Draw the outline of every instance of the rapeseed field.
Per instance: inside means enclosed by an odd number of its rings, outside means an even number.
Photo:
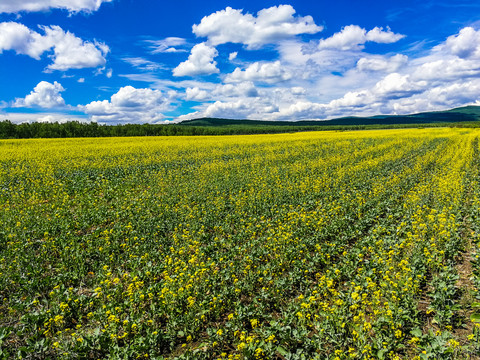
[[[272,135],[204,137],[155,137],[0,141],[0,359],[412,359],[476,359],[480,350],[480,177],[479,130],[446,128],[344,132],[318,132]]]

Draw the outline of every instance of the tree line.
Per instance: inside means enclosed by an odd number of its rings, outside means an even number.
[[[67,138],[90,137],[114,137],[137,136],[181,136],[204,135],[226,135],[249,134],[275,133],[319,130],[320,126],[295,126],[245,125],[209,126],[189,126],[177,124],[133,124],[101,125],[94,122],[86,123],[75,121],[63,123],[40,123],[38,122],[15,124],[8,120],[0,122],[0,138],[7,139],[48,138]]]
[[[382,124],[367,125],[363,124],[351,125],[329,125],[322,123],[307,126],[295,125],[250,125],[246,124],[217,126],[196,126],[177,124],[133,124],[101,125],[95,122],[85,123],[77,121],[62,123],[42,123],[38,122],[15,124],[8,120],[0,121],[0,139],[54,138],[102,137],[152,136],[183,136],[206,135],[230,135],[253,134],[281,133],[305,131],[334,130],[338,131],[389,128],[424,127],[456,126],[467,127],[477,127],[479,123],[445,123],[415,124]]]

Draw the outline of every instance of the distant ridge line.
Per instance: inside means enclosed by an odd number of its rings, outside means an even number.
[[[239,125],[246,125],[250,126],[254,125],[271,126],[335,126],[364,125],[384,125],[407,124],[416,124],[442,122],[475,122],[480,120],[480,106],[475,106],[468,106],[442,111],[425,112],[406,115],[378,115],[367,117],[361,117],[353,116],[336,118],[328,120],[311,120],[289,121],[244,120],[221,118],[210,118],[208,117],[182,121],[178,125],[191,126],[216,126]]]

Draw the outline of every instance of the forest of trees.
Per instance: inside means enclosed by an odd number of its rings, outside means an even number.
[[[0,138],[5,139],[50,138],[87,137],[144,136],[168,136],[217,135],[252,134],[306,131],[330,129],[332,127],[324,127],[320,125],[301,126],[295,125],[251,125],[245,124],[218,126],[198,126],[174,124],[165,125],[151,124],[100,125],[94,122],[88,123],[84,123],[76,121],[63,123],[40,123],[36,122],[30,123],[15,124],[10,121],[7,120],[0,122]],[[352,128],[351,126],[345,127],[334,126],[335,129]],[[355,126],[354,128],[364,128],[364,126]]]
[[[411,124],[407,123],[365,124],[358,123],[348,124],[333,124],[326,122],[318,122],[318,124],[292,123],[277,123],[240,121],[233,125],[231,120],[222,124],[221,119],[215,119],[212,125],[204,125],[200,122],[194,123],[159,125],[161,124],[135,124],[101,125],[95,122],[85,123],[76,121],[63,123],[39,123],[39,122],[15,124],[8,120],[0,121],[0,139],[54,138],[103,137],[146,136],[181,136],[204,135],[227,135],[250,134],[280,133],[306,131],[333,130],[356,130],[386,128],[425,127],[451,126],[476,127],[478,123],[458,122],[451,123],[441,122]]]

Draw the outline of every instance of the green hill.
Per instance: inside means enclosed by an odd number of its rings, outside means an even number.
[[[338,118],[329,120],[313,120],[291,121],[273,121],[251,120],[241,120],[214,118],[203,118],[184,121],[179,124],[185,126],[217,127],[237,125],[250,126],[343,126],[366,125],[424,124],[435,123],[477,122],[480,118],[480,106],[467,106],[444,111],[428,112],[406,115],[380,115],[368,117],[354,117],[356,116]]]

